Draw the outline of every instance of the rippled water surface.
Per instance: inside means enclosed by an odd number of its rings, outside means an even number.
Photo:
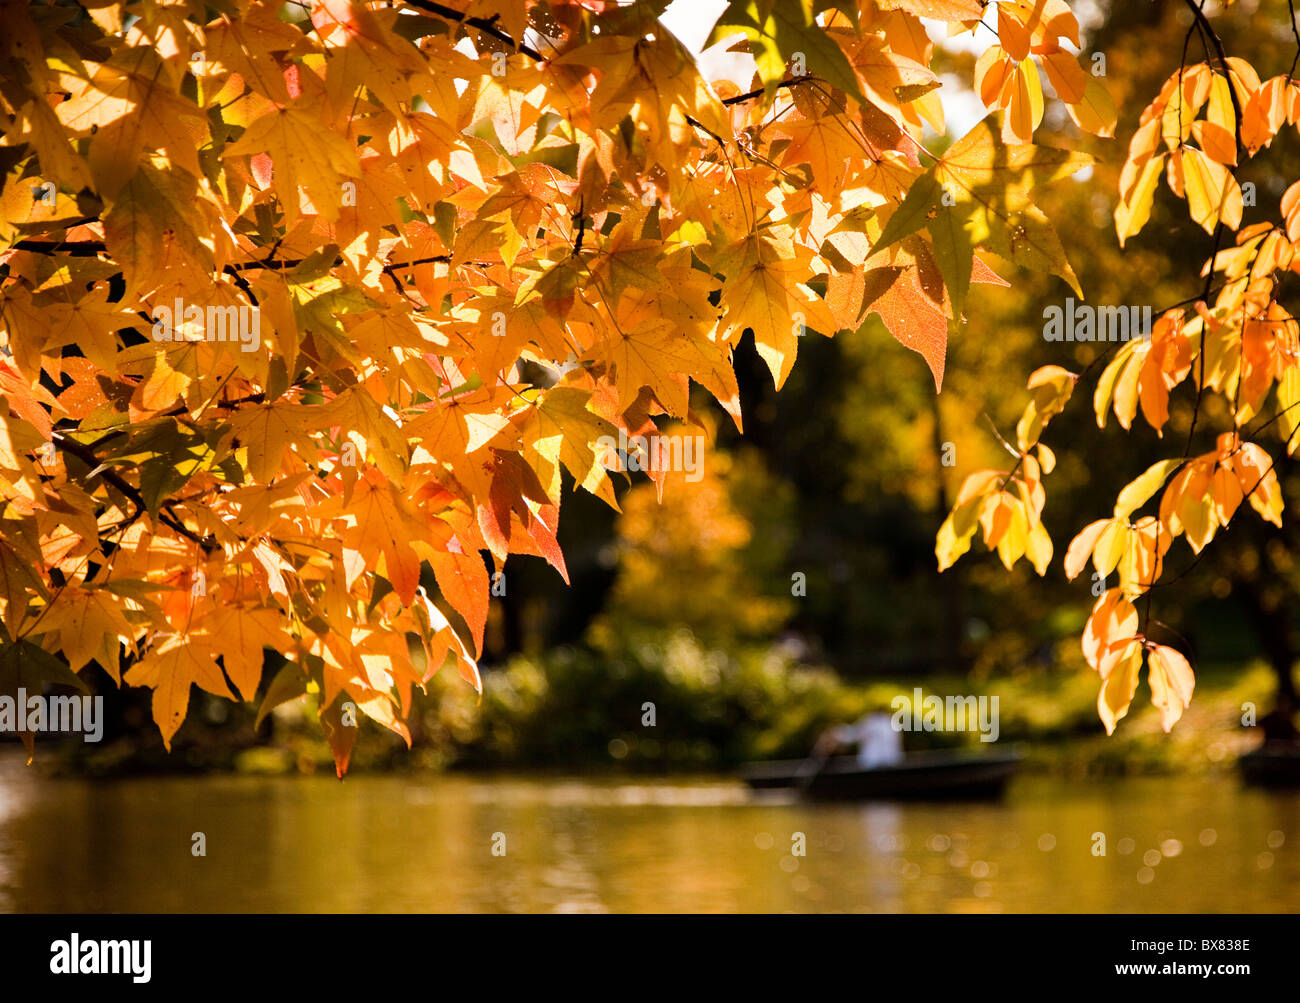
[[[258,778],[224,777],[87,782],[40,780],[19,761],[0,759],[0,911],[691,912],[982,912],[1093,911],[1106,912],[1300,912],[1300,795],[1243,790],[1235,780],[1145,779],[1084,783],[1029,777],[1016,781],[1002,803],[965,805],[877,804],[823,806],[755,799],[730,779],[671,781],[445,777]],[[196,831],[206,835],[206,857],[190,853]],[[1106,838],[1105,856],[1094,855],[1099,832]]]

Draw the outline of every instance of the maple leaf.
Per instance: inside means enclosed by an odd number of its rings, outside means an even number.
[[[0,599],[4,599],[5,607],[3,615],[0,619],[11,636],[22,618],[26,615],[29,602],[28,591],[43,597],[47,594],[45,585],[32,569],[33,565],[31,560],[6,543],[0,541]]]
[[[465,620],[470,629],[476,651],[481,653],[488,611],[489,591],[489,577],[481,557],[476,553],[441,551],[433,554],[431,561],[440,592],[447,601]]]
[[[222,667],[243,700],[251,700],[256,693],[262,677],[263,649],[285,652],[291,647],[292,640],[282,626],[282,615],[274,608],[242,609],[232,606],[221,606],[203,621],[203,627],[212,650],[221,657]]]
[[[595,345],[591,351],[607,360],[612,377],[617,386],[620,410],[626,409],[637,399],[642,388],[648,388],[670,414],[685,418],[689,409],[687,377],[693,378],[709,389],[734,418],[739,415],[739,393],[731,366],[723,347],[705,337],[680,329],[673,319],[661,315],[655,298],[629,290],[621,301],[617,325],[608,337]]]
[[[552,502],[558,504],[561,485],[560,466],[567,468],[578,484],[618,509],[613,487],[592,445],[607,437],[614,438],[618,433],[616,427],[588,408],[591,392],[575,387],[559,385],[536,397],[533,408],[527,411],[521,432],[525,447],[525,456],[531,456],[540,480]]]
[[[247,469],[254,478],[265,483],[270,482],[281,468],[285,451],[296,445],[310,449],[311,441],[307,433],[310,411],[303,406],[278,402],[244,410],[231,418],[232,438],[248,451]]]
[[[434,457],[451,462],[479,451],[503,433],[513,436],[515,430],[508,417],[499,411],[500,401],[512,396],[508,390],[485,390],[473,391],[438,402],[428,408],[423,414],[406,424],[405,434],[419,438],[423,450]]]
[[[0,642],[0,695],[17,702],[24,694],[42,694],[49,685],[69,687],[88,694],[88,687],[57,658],[29,640],[12,641],[5,639]],[[27,751],[29,765],[34,754],[34,735],[29,731],[24,731],[19,734]]]
[[[134,639],[138,631],[126,620],[119,596],[105,589],[90,589],[70,587],[62,590],[55,601],[47,608],[44,626],[50,630],[59,632],[60,650],[66,655],[71,670],[78,671],[93,659],[116,681],[120,681],[118,654],[119,644],[124,642],[129,650],[135,649]]]
[[[156,51],[142,45],[115,51],[106,62],[100,64],[89,81],[89,88],[59,105],[55,111],[65,126],[76,132],[90,135],[88,162],[96,191],[108,198],[115,198],[135,173],[144,152],[157,146],[166,152],[169,162],[196,177],[202,174],[197,153],[202,133],[203,110],[167,86],[160,59]]]
[[[876,256],[867,263],[880,262],[864,274],[863,312],[877,314],[890,332],[903,346],[918,352],[929,366],[937,393],[942,387],[945,363],[949,314],[952,308],[947,291],[933,257],[926,244],[918,238],[909,238],[900,245],[888,250],[886,257]]]
[[[419,560],[410,541],[423,538],[425,533],[415,513],[399,492],[379,471],[366,471],[359,478],[349,502],[345,517],[349,525],[339,534],[345,548],[359,553],[368,565],[376,562],[403,602],[409,604],[413,599],[419,583]]]
[[[816,19],[817,5],[811,0],[729,0],[728,6],[718,18],[709,40],[711,45],[738,33],[746,38],[756,63],[759,75],[769,96],[783,78],[787,65],[798,55],[804,56],[806,69],[857,100],[864,101],[853,67],[833,37],[819,27]]]
[[[349,178],[356,179],[363,173],[355,148],[342,136],[328,128],[322,129],[318,117],[296,102],[269,111],[252,123],[237,141],[226,147],[222,156],[226,158],[267,153],[275,167],[273,182],[291,222],[299,213],[299,188],[303,189],[318,212],[330,222],[338,218],[343,193],[342,182]]]
[[[164,170],[152,164],[142,164],[118,193],[103,221],[104,241],[108,250],[121,265],[127,286],[143,294],[154,291],[161,283],[165,270],[170,278],[182,285],[197,287],[205,281],[213,266],[213,255],[197,235],[206,228],[195,209],[195,179],[178,168]]]
[[[183,635],[176,635],[149,650],[142,659],[130,668],[123,678],[130,685],[151,687],[153,716],[161,732],[165,747],[170,751],[172,739],[186,717],[191,686],[196,685],[207,692],[233,700],[234,696],[227,687],[213,651],[197,640]]]
[[[733,277],[723,293],[723,324],[730,340],[737,339],[744,329],[752,330],[759,354],[771,370],[776,387],[780,389],[793,367],[798,347],[798,339],[811,329],[830,336],[838,327],[825,302],[799,280],[807,274],[805,264],[810,255],[806,248],[784,248],[779,240],[762,234],[743,240],[728,250],[727,262],[734,270]]]
[[[998,111],[934,157],[922,145],[925,126],[944,133],[943,79],[924,17],[970,33],[986,12],[980,0],[730,0],[709,38],[735,40],[755,58],[755,80],[708,80],[661,18],[668,5],[467,1],[414,7],[329,0],[287,14],[271,0],[233,0],[219,8],[97,2],[70,21],[57,7],[3,6],[0,214],[0,621],[14,640],[0,665],[11,677],[19,653],[44,671],[96,661],[115,674],[123,644],[134,659],[125,682],[153,687],[154,716],[168,746],[184,718],[190,685],[246,699],[257,690],[267,649],[285,657],[261,709],[312,691],[341,776],[356,744],[355,710],[406,739],[412,692],[450,658],[476,688],[489,594],[483,553],[540,556],[568,578],[557,535],[564,472],[617,508],[602,456],[607,435],[657,435],[664,414],[692,423],[692,381],[742,423],[732,352],[749,330],[778,387],[790,376],[802,334],[857,330],[872,312],[943,381],[948,332],[964,320],[972,283],[1002,284],[987,256],[1079,282],[1037,188],[1078,173],[1092,158],[1028,142],[1046,112],[1041,75],[1082,130],[1111,136],[1118,112],[1109,90],[1078,63],[1079,23],[1063,0],[1004,0],[996,5],[996,42],[976,62],[976,92]],[[1246,505],[1277,526],[1286,512],[1273,457],[1238,430],[1300,427],[1294,321],[1277,292],[1295,262],[1300,200],[1293,185],[1281,198],[1286,233],[1263,220],[1241,228],[1248,189],[1233,176],[1300,117],[1300,85],[1227,54],[1172,72],[1129,138],[1114,217],[1121,246],[1149,221],[1160,176],[1214,240],[1203,303],[1162,317],[1149,341],[1124,344],[1098,376],[1093,408],[1129,429],[1139,410],[1157,432],[1178,424],[1178,385],[1193,378],[1195,415],[1227,423],[1212,451],[1154,465],[1119,492],[1114,517],[1087,526],[1065,554],[1069,575],[1091,563],[1121,581],[1088,620],[1084,651],[1104,679],[1098,709],[1109,731],[1128,710],[1143,655],[1166,729],[1191,699],[1190,666],[1136,634],[1131,602],[1152,586],[1177,535],[1199,552]],[[1042,575],[1054,549],[1041,518],[1054,452],[1040,439],[1071,397],[1075,375],[1051,365],[1035,371],[1015,437],[1016,467],[969,475],[935,542],[941,568],[982,538],[1008,568],[1025,556]],[[256,311],[262,339],[249,350],[188,321],[184,343],[163,343],[152,323],[162,305]],[[464,644],[418,585],[425,563],[473,637]],[[429,662],[417,670],[404,644],[417,633]],[[1131,517],[1160,492],[1158,516]],[[1217,49],[1210,14],[1197,29]],[[662,496],[668,472],[646,471]]]

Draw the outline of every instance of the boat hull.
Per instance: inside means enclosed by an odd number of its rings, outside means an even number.
[[[834,757],[809,778],[807,761],[793,760],[750,764],[742,769],[742,778],[753,790],[788,790],[816,800],[974,800],[1000,797],[1024,757],[1018,750],[999,754],[981,754],[938,751],[908,755],[903,763],[893,766],[862,769],[854,757]]]
[[[1300,786],[1300,747],[1288,744],[1264,745],[1241,756],[1237,762],[1244,780],[1249,784],[1257,786],[1294,788]]]

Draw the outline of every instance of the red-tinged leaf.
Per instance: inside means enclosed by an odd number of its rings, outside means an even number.
[[[864,277],[864,312],[875,312],[898,342],[921,355],[931,370],[937,393],[942,386],[946,355],[949,302],[942,278],[926,244],[918,238],[908,238],[890,252],[892,263],[868,271]]]
[[[446,600],[463,618],[470,629],[476,652],[481,654],[489,604],[489,576],[481,556],[477,553],[436,552],[431,561],[440,592]]]
[[[1121,589],[1110,589],[1098,599],[1086,624],[1082,639],[1082,649],[1087,662],[1105,678],[1124,645],[1136,636],[1139,622],[1136,608],[1123,595]]]
[[[357,738],[358,726],[354,710],[345,710],[345,706],[349,701],[348,694],[341,692],[329,705],[320,710],[319,717],[335,763],[337,778],[342,779],[348,768],[352,752]]]

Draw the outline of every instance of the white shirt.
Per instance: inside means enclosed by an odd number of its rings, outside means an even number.
[[[858,764],[865,769],[901,763],[904,758],[901,733],[893,728],[890,715],[883,713],[873,713],[865,716],[853,724],[836,727],[833,732],[835,739],[843,744],[856,744]]]

